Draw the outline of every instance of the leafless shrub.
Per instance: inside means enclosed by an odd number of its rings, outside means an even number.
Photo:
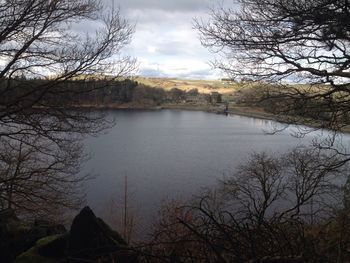
[[[323,250],[322,255],[311,252],[323,247],[315,231],[328,228],[329,232],[334,231],[336,212],[342,210],[342,186],[345,182],[345,166],[338,167],[339,158],[331,156],[317,149],[306,148],[300,147],[280,156],[275,156],[264,153],[254,153],[247,162],[240,166],[232,176],[223,180],[217,189],[208,191],[193,201],[191,205],[170,206],[165,210],[151,246],[145,251],[167,262],[317,262],[324,257],[330,262],[340,254],[344,255],[346,250],[329,251]],[[329,243],[340,241],[335,235],[328,235]],[[152,263],[153,257],[144,257]]]

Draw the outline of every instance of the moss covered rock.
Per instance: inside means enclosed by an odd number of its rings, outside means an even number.
[[[15,263],[63,263],[67,262],[64,255],[65,254],[57,255],[54,257],[48,257],[47,255],[43,255],[42,251],[44,247],[49,246],[61,239],[62,239],[63,235],[52,235],[54,236],[49,236],[41,239],[36,242],[35,246],[23,253],[18,257],[16,258]]]

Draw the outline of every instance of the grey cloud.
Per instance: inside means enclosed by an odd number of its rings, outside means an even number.
[[[183,12],[174,10],[168,11],[167,10],[151,9],[144,10],[138,9],[126,9],[122,8],[122,12],[129,21],[136,23],[139,28],[143,29],[152,26],[160,27],[162,26],[167,27],[167,29],[186,24],[192,28],[193,19],[196,17],[204,17],[207,15],[205,11],[201,11]]]
[[[186,68],[174,68],[174,70],[179,71],[183,71],[188,69]]]
[[[193,21],[194,17],[207,19],[208,8],[216,5],[220,2],[234,0],[102,0],[109,6],[113,1],[116,6],[120,5],[121,11],[121,15],[131,22],[136,24],[136,30],[131,43],[125,50],[128,54],[137,58],[148,67],[140,67],[140,74],[145,76],[162,77],[195,78],[195,79],[206,78],[210,76],[215,78],[213,72],[209,71],[197,70],[205,67],[212,57],[209,51],[202,47],[198,38],[198,33],[193,28]],[[181,61],[192,61],[197,68],[182,68]],[[152,61],[160,63],[168,63],[156,71],[157,67],[151,65]],[[189,67],[184,64],[183,67]],[[169,77],[170,71],[172,75]]]
[[[190,53],[189,46],[182,42],[178,41],[166,41],[162,43],[157,45],[156,48],[156,52],[159,54],[163,55],[172,56],[180,54],[183,55],[188,54]]]
[[[152,77],[165,77],[167,76],[163,71],[154,69],[152,68],[144,68],[140,70],[139,75],[143,76]]]
[[[169,77],[171,78],[175,77],[181,79],[212,79],[216,77],[217,75],[213,70],[209,69],[193,70],[189,70],[186,72],[179,73],[175,74],[168,74],[160,68],[161,69],[147,68],[147,67],[140,70],[139,75],[149,77]]]
[[[115,5],[119,5],[122,9],[141,9],[139,10],[148,9],[154,9],[163,10],[171,12],[178,11],[186,12],[187,11],[191,12],[200,10],[204,10],[216,3],[212,0],[113,0]],[[111,0],[103,0],[107,5],[110,4]]]
[[[189,71],[185,73],[177,74],[178,78],[183,79],[206,79],[211,78],[212,74],[213,76],[213,71],[209,69],[205,70],[197,70]]]

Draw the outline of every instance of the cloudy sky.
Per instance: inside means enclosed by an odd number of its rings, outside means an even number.
[[[103,0],[109,3],[114,2],[116,6],[120,6],[122,15],[132,23],[136,23],[136,31],[133,37],[132,43],[127,47],[125,51],[132,56],[137,58],[139,65],[139,75],[158,77],[173,77],[191,79],[216,79],[220,77],[220,73],[212,69],[208,62],[213,59],[213,54],[201,46],[197,31],[193,29],[193,18],[208,18],[208,9],[218,4],[217,0],[107,0]]]

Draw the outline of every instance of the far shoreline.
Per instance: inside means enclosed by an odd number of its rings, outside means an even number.
[[[311,128],[320,129],[322,128],[317,128],[316,124],[311,123],[311,121],[307,120],[300,121],[299,123],[290,123],[284,119],[279,116],[272,114],[262,110],[261,108],[249,106],[238,106],[240,105],[230,106],[226,112],[225,109],[224,104],[206,104],[208,105],[201,104],[179,103],[168,103],[157,106],[148,104],[126,103],[121,104],[113,103],[114,104],[102,105],[81,105],[73,108],[87,109],[98,110],[141,110],[154,111],[166,109],[171,110],[180,110],[199,111],[217,114],[222,114],[239,116],[258,119],[274,121],[290,125],[301,125],[310,127]],[[343,129],[339,132],[350,134],[350,126],[341,128]],[[334,131],[327,129],[324,129],[332,132]]]

